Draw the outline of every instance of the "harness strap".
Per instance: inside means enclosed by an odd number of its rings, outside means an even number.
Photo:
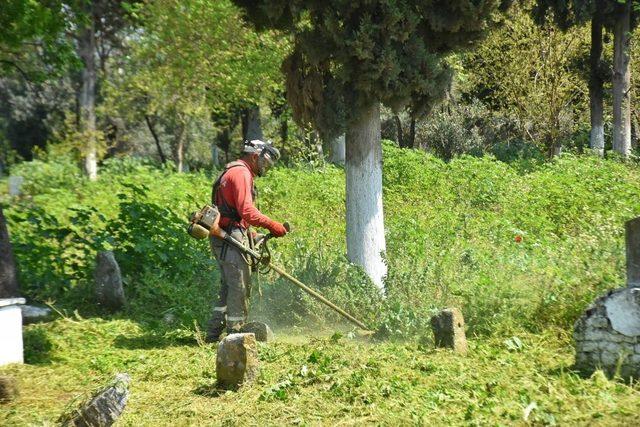
[[[237,210],[229,205],[222,194],[220,195],[221,203],[219,204],[216,203],[216,198],[220,185],[222,179],[227,172],[231,169],[235,167],[247,167],[244,163],[237,161],[232,162],[225,166],[225,169],[220,175],[214,183],[212,189],[212,204],[217,205],[218,208],[221,215],[230,219],[238,224],[239,224],[242,218],[240,216]]]

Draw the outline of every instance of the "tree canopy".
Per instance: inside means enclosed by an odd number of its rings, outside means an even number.
[[[258,29],[275,28],[289,31],[294,37],[294,49],[283,65],[287,80],[288,98],[296,118],[300,121],[312,123],[327,136],[334,136],[344,132],[345,124],[357,117],[361,109],[375,100],[397,111],[408,106],[416,116],[428,112],[435,102],[443,97],[451,79],[452,71],[444,59],[453,49],[468,47],[485,35],[496,18],[497,11],[508,6],[509,2],[490,0],[478,2],[465,0],[452,2],[414,1],[384,1],[356,2],[344,0],[321,1],[307,0],[287,1],[235,0],[236,4],[242,6],[246,16]]]

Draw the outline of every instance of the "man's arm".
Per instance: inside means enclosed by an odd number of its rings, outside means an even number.
[[[236,182],[235,203],[236,208],[241,218],[251,225],[257,227],[267,228],[274,236],[279,237],[284,236],[287,232],[282,224],[261,213],[254,205],[251,191],[252,187],[250,172],[243,170],[243,173],[238,175],[238,182]]]

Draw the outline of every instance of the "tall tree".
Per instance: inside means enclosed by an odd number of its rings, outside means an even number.
[[[380,141],[380,102],[397,111],[410,105],[415,113],[424,113],[442,96],[450,82],[452,72],[443,59],[446,54],[457,48],[467,47],[485,34],[501,4],[498,0],[480,1],[460,0],[444,2],[397,0],[350,1],[344,0],[235,0],[244,10],[248,18],[258,29],[273,28],[284,30],[294,35],[294,49],[283,65],[287,80],[287,95],[296,119],[303,123],[312,123],[321,133],[324,140],[330,140],[346,132],[347,254],[349,259],[362,267],[376,285],[382,289],[386,268],[383,258],[385,250],[382,197],[382,157]]]
[[[631,18],[633,0],[617,1],[614,7],[613,17],[614,51],[613,78],[613,149],[624,157],[628,157],[631,149],[631,112],[630,91],[631,87],[630,64]]]
[[[631,147],[630,56],[630,44],[631,32],[637,23],[636,11],[640,4],[639,0],[539,0],[536,10],[539,16],[544,15],[549,9],[553,11],[557,22],[564,28],[591,20],[590,80],[589,85],[591,116],[591,148],[602,156],[604,152],[603,100],[604,94],[603,86],[607,73],[611,75],[613,86],[613,149],[625,157],[629,155]],[[614,61],[611,74],[607,70],[602,61],[602,28],[609,28],[614,34]]]
[[[114,80],[111,101],[121,110],[139,109],[137,116],[151,115],[162,119],[173,132],[172,153],[179,171],[185,161],[184,152],[188,138],[188,123],[194,119],[214,118],[221,139],[229,143],[229,131],[236,127],[234,121],[238,111],[243,127],[243,137],[254,139],[262,137],[259,105],[274,92],[282,87],[282,79],[279,69],[288,42],[269,34],[258,34],[250,28],[243,27],[238,8],[227,0],[157,0],[143,3],[132,12],[139,18],[144,30],[129,41],[132,51],[125,68],[132,71]],[[223,149],[228,151],[228,143]]]
[[[610,74],[603,59],[603,26],[604,0],[595,0],[595,5],[591,21],[591,42],[589,64],[590,69],[589,82],[590,116],[590,148],[601,157],[604,155],[605,144],[604,133],[604,84],[607,79],[607,75]]]
[[[93,180],[97,179],[99,150],[99,141],[96,125],[96,111],[98,75],[98,68],[106,73],[105,65],[109,56],[113,50],[121,45],[120,38],[120,32],[127,24],[127,10],[134,3],[120,0],[70,0],[67,6],[70,17],[76,29],[73,35],[75,40],[77,54],[81,61],[80,82],[78,93],[78,100],[79,130],[85,140],[85,145],[82,149],[84,160],[84,169],[89,179]]]
[[[79,19],[80,23],[77,38],[77,53],[82,62],[81,77],[81,82],[78,94],[79,120],[79,130],[86,139],[86,145],[83,150],[85,172],[91,181],[97,179],[97,153],[96,120],[95,108],[96,100],[96,28],[94,16],[94,1],[80,2]]]
[[[589,79],[590,131],[590,148],[600,156],[604,156],[604,84],[609,73],[603,59],[603,24],[606,0],[538,0],[533,10],[540,25],[547,25],[547,19],[550,12],[556,24],[564,31],[591,21],[589,64]]]

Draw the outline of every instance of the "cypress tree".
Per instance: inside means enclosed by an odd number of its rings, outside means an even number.
[[[346,133],[347,255],[351,261],[363,267],[374,283],[382,289],[386,268],[382,257],[385,247],[382,206],[382,157],[380,141],[380,102],[396,111],[408,107],[416,115],[426,114],[444,95],[450,84],[452,72],[445,59],[454,50],[469,47],[484,36],[496,20],[496,13],[509,6],[510,1],[494,0],[234,0],[244,11],[248,20],[259,29],[278,29],[289,33],[293,40],[293,50],[283,63],[288,97],[295,119],[300,123],[313,125],[326,141]]]

